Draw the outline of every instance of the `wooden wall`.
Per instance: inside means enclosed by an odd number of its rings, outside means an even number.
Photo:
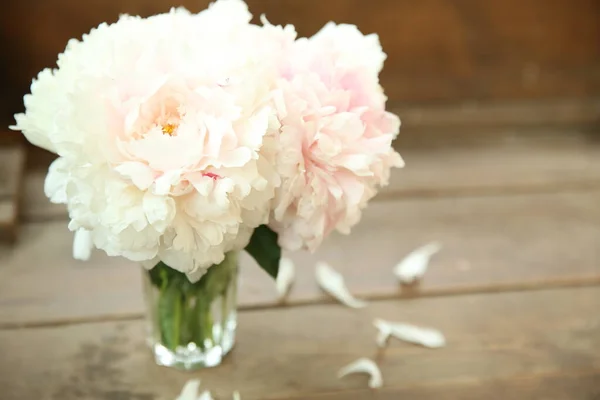
[[[397,103],[440,103],[467,100],[519,100],[592,97],[600,93],[600,1],[596,0],[247,0],[255,16],[265,12],[273,23],[294,23],[301,35],[310,35],[329,20],[356,24],[365,32],[378,32],[389,56],[382,79],[391,100]],[[42,68],[52,65],[70,37],[78,37],[103,21],[114,21],[120,13],[147,15],[166,11],[172,6],[183,5],[194,11],[204,8],[208,0],[21,0],[4,2],[0,16],[0,76],[2,88],[0,103],[4,116],[10,119],[13,113],[22,109],[22,95],[27,91],[31,78]]]

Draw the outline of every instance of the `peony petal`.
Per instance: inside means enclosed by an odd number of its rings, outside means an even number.
[[[220,155],[219,159],[219,163],[215,162],[215,165],[234,168],[235,167],[242,167],[250,161],[253,157],[253,151],[248,148],[244,147],[240,147],[233,150],[224,152]]]
[[[365,373],[370,375],[370,378],[368,384],[370,388],[380,388],[383,384],[381,372],[379,368],[372,359],[365,358],[361,358],[342,368],[338,373],[338,378],[342,378],[348,374],[361,373]]]
[[[240,144],[248,147],[251,149],[259,149],[263,142],[263,137],[268,130],[269,124],[270,116],[273,111],[270,107],[264,107],[251,117],[250,117],[244,131],[240,133],[241,137]]]
[[[347,306],[353,308],[363,308],[367,306],[367,303],[352,296],[345,284],[342,276],[325,262],[318,262],[316,266],[316,278],[317,282],[322,289]]]
[[[161,176],[155,180],[155,184],[154,193],[157,195],[166,195],[170,193],[171,187],[177,183],[180,179],[181,175],[181,171],[177,170],[173,170],[165,173]]]
[[[197,400],[198,392],[201,382],[199,379],[194,379],[187,381],[183,388],[181,393],[175,400]]]
[[[428,266],[431,257],[441,249],[441,245],[437,242],[432,242],[414,250],[410,253],[402,260],[400,261],[394,269],[394,273],[402,283],[411,283],[423,276]]]
[[[356,175],[365,177],[366,176],[372,176],[373,174],[370,169],[372,162],[372,158],[365,154],[353,154],[345,156],[339,158],[340,165],[356,174]]]
[[[124,177],[130,179],[134,185],[138,187],[141,190],[145,190],[149,188],[153,182],[154,178],[152,170],[146,165],[142,163],[138,162],[126,162],[115,167],[115,171],[116,171]]]
[[[277,111],[279,118],[282,119],[286,117],[287,116],[287,112],[283,91],[279,89],[275,89],[277,90],[274,90],[272,95],[273,99],[273,103],[275,108]]]
[[[69,166],[67,161],[64,157],[59,157],[51,163],[49,170],[44,182],[44,189],[45,195],[49,198],[52,203],[59,204],[66,204],[68,201],[67,190],[67,184],[69,180]]]
[[[53,153],[58,153],[56,146],[53,139],[57,136],[60,136],[60,130],[55,129],[57,116],[66,99],[63,82],[57,78],[54,69],[46,68],[40,72],[36,78],[34,78],[31,84],[31,94],[24,96],[25,107],[27,112],[24,114],[15,114],[16,125],[10,127],[11,130],[21,130],[28,141],[34,145],[45,149]]]
[[[78,229],[75,233],[74,237],[73,248],[73,257],[78,260],[86,261],[90,259],[91,251],[93,248],[92,236],[90,231],[83,229]]]
[[[293,262],[290,258],[282,257],[279,264],[279,269],[276,280],[276,286],[280,299],[284,299],[288,294],[294,280],[295,274],[295,267]]]
[[[199,268],[188,272],[186,272],[186,276],[191,283],[195,283],[198,282],[207,271],[207,269],[203,268]]]
[[[144,260],[140,262],[140,263],[144,269],[149,270],[150,270],[156,266],[160,261],[161,260],[157,257],[154,258],[149,260]]]
[[[171,197],[165,196],[157,196],[147,191],[143,198],[142,207],[147,220],[158,232],[163,233],[170,225],[175,215],[176,211],[175,201]]]
[[[421,345],[430,348],[437,348],[445,346],[446,342],[444,335],[439,331],[434,329],[419,327],[411,324],[391,322],[379,319],[375,319],[373,323],[379,331],[376,341],[379,346],[383,347],[386,343],[390,335],[404,341]]]

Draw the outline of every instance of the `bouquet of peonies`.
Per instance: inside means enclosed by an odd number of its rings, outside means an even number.
[[[386,98],[377,78],[386,57],[375,34],[364,36],[355,26],[330,23],[311,38],[297,38],[294,26],[272,26],[263,15],[262,25],[250,24],[251,16],[243,0],[220,0],[198,15],[181,8],[148,18],[122,16],[117,23],[101,25],[79,40],[72,39],[58,59],[57,68],[41,71],[25,98],[26,113],[16,115],[16,126],[31,143],[57,154],[46,179],[45,192],[52,202],[67,204],[70,218],[69,229],[75,232],[75,257],[87,258],[92,247],[144,264],[152,296],[150,317],[164,364],[174,364],[178,353],[210,350],[218,343],[222,354],[229,350],[222,343],[230,322],[226,308],[236,301],[229,283],[236,276],[237,252],[245,248],[270,275],[276,277],[281,250],[316,249],[333,230],[346,234],[360,219],[363,207],[389,179],[390,169],[404,164],[391,145],[401,125],[397,116],[385,111]],[[221,311],[215,311],[215,299],[221,299]]]

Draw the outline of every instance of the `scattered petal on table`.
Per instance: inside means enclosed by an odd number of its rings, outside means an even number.
[[[293,283],[295,275],[295,267],[293,262],[290,258],[282,257],[279,264],[279,270],[277,276],[276,282],[276,286],[280,299],[284,299],[287,295]]]
[[[213,400],[213,398],[210,391],[204,391],[198,398],[198,400]]]
[[[379,347],[384,347],[387,343],[388,339],[392,332],[391,324],[383,320],[377,319],[373,321],[375,326],[378,330],[378,333],[376,337],[376,342]]]
[[[382,348],[386,343],[388,338],[391,336],[404,341],[417,344],[431,348],[437,348],[445,346],[446,342],[444,335],[439,331],[434,329],[419,327],[411,324],[391,322],[379,319],[374,320],[375,327],[379,330],[376,340],[378,345]]]
[[[437,242],[432,242],[414,250],[398,263],[394,269],[394,273],[402,283],[411,283],[423,276],[429,264],[431,257],[441,249],[441,244]]]
[[[325,291],[347,306],[353,308],[361,308],[366,307],[367,303],[364,301],[353,297],[345,285],[342,275],[336,271],[325,262],[318,262],[316,266],[316,279],[320,287]]]
[[[378,388],[382,386],[383,382],[380,370],[376,364],[371,359],[365,358],[361,358],[342,368],[338,373],[338,378],[341,378],[349,374],[360,373],[365,373],[370,375],[370,378],[368,384],[370,388]]]
[[[183,388],[181,393],[176,400],[197,400],[198,396],[198,392],[201,382],[199,379],[194,379],[187,381]]]
[[[239,392],[239,390],[238,392],[237,390],[233,392],[233,400],[241,400],[241,396]]]

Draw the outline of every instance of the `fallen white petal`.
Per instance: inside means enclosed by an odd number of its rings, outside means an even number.
[[[197,400],[198,392],[201,382],[199,379],[192,379],[187,382],[184,386],[180,395],[176,400]]]
[[[295,267],[293,262],[290,258],[282,257],[279,264],[279,270],[277,276],[276,282],[276,286],[280,299],[284,299],[288,294],[295,277]]]
[[[394,273],[402,283],[411,283],[423,276],[429,264],[431,257],[441,249],[441,244],[437,242],[432,242],[414,250],[398,263],[394,269]]]
[[[381,348],[386,344],[388,338],[391,336],[404,341],[417,344],[431,348],[437,348],[445,346],[446,342],[444,335],[439,331],[434,329],[415,326],[411,324],[391,322],[379,319],[374,320],[375,326],[379,331],[376,341]]]
[[[197,400],[213,400],[213,398],[210,392],[211,391],[204,391],[198,398]]]
[[[391,324],[386,321],[377,319],[373,321],[375,326],[378,330],[378,333],[376,338],[376,342],[379,347],[384,347],[386,344],[388,339],[392,332]]]
[[[233,400],[241,400],[241,396],[239,392],[240,391],[234,391],[233,394]]]
[[[325,262],[318,262],[316,266],[315,274],[317,282],[322,289],[347,306],[353,308],[362,308],[368,306],[365,301],[353,297],[345,285],[342,275],[336,271]]]
[[[73,246],[73,257],[78,260],[86,261],[90,259],[93,246],[91,232],[87,230],[83,229],[78,229],[75,233],[74,237]]]
[[[376,364],[371,359],[365,358],[361,358],[342,368],[338,373],[338,378],[341,378],[349,374],[358,373],[365,373],[370,375],[370,378],[368,384],[370,388],[378,388],[382,386],[383,382],[380,370]]]

